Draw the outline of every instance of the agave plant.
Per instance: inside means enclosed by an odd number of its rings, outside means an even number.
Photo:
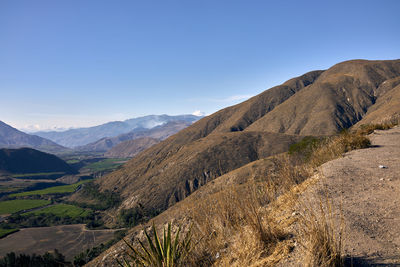
[[[122,262],[117,260],[118,264],[123,267],[140,266],[174,267],[178,266],[187,256],[191,248],[191,227],[183,239],[180,239],[181,228],[179,227],[177,232],[174,238],[171,237],[171,223],[168,223],[167,231],[164,227],[163,241],[161,241],[155,227],[153,222],[152,230],[154,235],[154,241],[147,232],[145,228],[144,231],[147,241],[147,245],[146,245],[138,239],[140,246],[135,248],[125,240],[124,241],[130,250],[125,252],[126,256]]]

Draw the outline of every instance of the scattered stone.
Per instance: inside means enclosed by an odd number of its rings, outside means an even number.
[[[384,178],[380,178],[380,181],[384,181]]]
[[[385,169],[389,167],[383,165],[379,165],[380,170],[381,169]]]

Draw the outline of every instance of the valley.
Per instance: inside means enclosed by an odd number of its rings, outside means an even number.
[[[30,168],[27,173],[14,173],[3,168],[0,184],[0,252],[3,257],[9,252],[24,253],[35,253],[42,254],[56,249],[64,255],[68,261],[73,261],[75,256],[78,257],[80,253],[98,246],[114,242],[115,234],[125,230],[114,227],[110,229],[104,225],[104,215],[102,211],[105,207],[100,207],[93,205],[89,207],[76,205],[69,200],[70,196],[87,184],[92,183],[94,179],[98,178],[114,170],[126,162],[127,158],[105,158],[98,154],[67,153],[63,155],[64,163],[70,165],[66,168],[72,173],[60,172],[41,172],[42,168],[32,173]],[[20,160],[19,170],[24,171],[23,167],[29,165],[29,161],[22,164]],[[43,159],[51,166],[51,160]],[[40,166],[39,162],[35,162],[35,167]],[[37,160],[41,157],[32,156]]]
[[[135,138],[139,138],[139,145],[123,145],[123,149],[131,151],[119,157],[120,149],[116,148],[112,154],[104,153],[113,146],[109,145],[100,149],[98,145],[89,145],[75,149],[59,149],[55,155],[30,148],[19,148],[17,143],[11,146],[3,145],[10,148],[0,149],[0,252],[2,257],[11,252],[22,253],[29,253],[33,252],[41,254],[57,249],[70,262],[76,261],[76,265],[82,265],[122,238],[125,228],[139,223],[147,216],[153,216],[139,211],[133,221],[130,217],[133,213],[122,213],[116,217],[110,216],[108,210],[120,204],[120,196],[112,192],[100,192],[97,186],[92,183],[96,180],[119,168],[139,152],[157,143],[190,124],[197,117],[183,115],[178,117],[187,121],[176,121],[174,117],[163,115],[137,119],[140,126],[153,127],[149,129],[141,128],[134,133],[127,134],[123,137],[107,137],[115,139],[114,144],[121,142],[135,142]],[[8,142],[10,130],[21,136],[17,130],[5,125],[3,129],[8,133],[3,140],[4,143]],[[77,190],[90,201],[83,202],[74,197]],[[152,138],[152,142],[140,142],[141,138]],[[22,240],[26,240],[24,246],[20,246]],[[130,124],[134,125],[135,120],[131,120]]]

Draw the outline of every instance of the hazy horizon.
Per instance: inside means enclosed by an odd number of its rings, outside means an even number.
[[[198,111],[196,111],[191,114],[149,114],[141,116],[133,117],[126,118],[101,122],[101,121],[97,123],[90,125],[85,124],[85,125],[80,126],[60,127],[54,126],[56,127],[51,128],[47,128],[43,129],[44,128],[34,127],[36,126],[31,124],[29,128],[17,128],[14,126],[4,121],[3,122],[21,131],[28,133],[42,132],[55,131],[65,131],[73,129],[84,128],[89,128],[95,126],[97,126],[111,122],[120,121],[126,121],[126,120],[138,118],[147,116],[152,115],[166,115],[170,116],[185,115],[192,115],[196,116],[201,117],[209,115],[210,114],[205,114]]]
[[[193,1],[149,2],[121,1],[116,3],[93,1],[39,1],[4,1],[0,3],[0,120],[16,128],[26,130],[46,130],[58,128],[87,127],[109,122],[154,114],[191,114],[195,112],[210,114],[225,107],[233,105],[287,80],[313,70],[326,69],[339,62],[354,59],[400,59],[400,20],[397,14],[400,7],[400,1],[336,1],[328,4],[317,1],[284,1],[277,3],[262,1],[243,2],[239,1]]]

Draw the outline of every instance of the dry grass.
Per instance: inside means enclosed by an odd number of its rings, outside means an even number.
[[[191,265],[200,266],[273,266],[291,252],[293,245],[287,228],[293,222],[293,218],[279,218],[279,213],[283,208],[290,209],[297,201],[297,193],[293,193],[293,188],[312,176],[316,167],[349,151],[355,149],[368,147],[370,143],[369,139],[362,135],[345,132],[339,135],[322,141],[319,145],[314,147],[310,158],[306,161],[298,161],[298,157],[287,155],[280,155],[275,158],[276,171],[261,177],[257,177],[253,180],[241,185],[230,186],[224,190],[209,196],[200,202],[193,213],[194,229],[194,238],[197,242],[191,256]],[[303,262],[309,266],[342,266],[341,232],[337,235],[330,205],[326,205],[327,209],[321,204],[319,212],[308,211],[301,219],[302,234],[306,240],[307,256]],[[285,201],[276,201],[280,196],[284,196]]]
[[[312,167],[317,167],[328,161],[341,157],[345,153],[357,149],[366,148],[370,146],[370,140],[365,136],[361,134],[356,133],[352,133],[345,131],[339,135],[329,138],[323,141],[313,152],[311,158],[310,163]]]
[[[313,208],[307,208],[300,221],[302,236],[305,238],[304,245],[306,249],[306,254],[304,255],[303,262],[304,266],[315,267],[331,267],[344,266],[343,243],[343,217],[340,221],[334,215],[331,204],[327,197],[326,201],[320,200],[319,206],[319,210],[313,210]],[[338,220],[340,223],[337,224]]]
[[[382,123],[376,124],[371,124],[361,125],[359,129],[355,132],[358,134],[363,135],[367,135],[372,133],[376,130],[385,130],[390,129],[397,125],[399,125],[400,119],[400,118],[394,118],[390,120]]]
[[[266,192],[266,183],[259,183],[251,182],[247,184],[238,186],[233,186],[228,189],[211,196],[206,200],[200,203],[193,215],[198,242],[193,252],[192,264],[199,266],[209,266],[214,264],[218,266],[256,266],[263,262],[264,266],[269,262],[275,262],[270,256],[276,254],[276,250],[283,250],[288,249],[282,244],[287,236],[287,234],[282,227],[271,215],[265,207],[270,200],[265,196],[272,195]]]
[[[328,161],[338,157],[350,150],[369,146],[369,139],[362,135],[346,132],[337,136],[324,140],[317,146],[313,147],[311,157],[306,161],[299,161],[297,157],[285,154],[274,157],[275,169],[269,173],[258,173],[249,177],[255,177],[242,184],[229,185],[214,193],[205,195],[201,200],[191,205],[192,214],[184,219],[193,224],[193,248],[184,265],[189,266],[274,266],[291,252],[294,247],[294,239],[288,227],[298,220],[298,216],[291,215],[293,207],[298,203],[298,196],[307,188],[302,184],[313,184],[305,181],[314,174],[316,167]],[[310,212],[304,213],[300,221],[307,256],[302,260],[310,266],[339,266],[342,262],[342,239],[341,232],[337,235],[337,230],[329,204],[327,210],[322,204],[317,212]]]
[[[286,194],[285,205],[295,203],[295,194],[289,194],[290,190],[295,185],[300,183],[310,176],[312,172],[309,168],[303,165],[298,166],[291,164],[290,156],[282,155],[275,158],[276,172],[259,177],[244,184],[231,186],[202,200],[198,205],[193,213],[194,229],[194,239],[198,241],[192,253],[192,260],[191,265],[200,266],[273,266],[292,250],[292,242],[289,234],[285,229],[290,222],[279,218],[276,213],[277,209],[275,202],[279,196]]]

